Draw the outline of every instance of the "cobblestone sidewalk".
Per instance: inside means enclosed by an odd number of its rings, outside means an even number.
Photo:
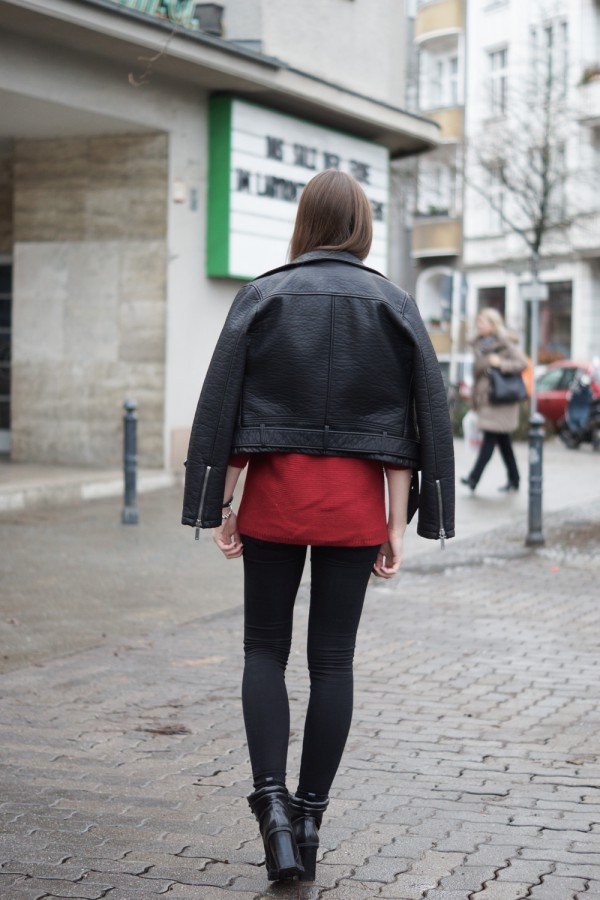
[[[356,711],[352,732],[322,834],[322,856],[315,885],[268,885],[256,826],[244,799],[251,787],[239,700],[241,615],[237,610],[157,633],[149,640],[95,649],[3,676],[0,702],[1,780],[0,896],[6,900],[62,897],[119,900],[156,897],[207,900],[277,897],[286,900],[393,900],[600,900],[600,589],[600,511],[589,508],[565,514],[548,533],[547,548],[526,554],[521,535],[492,534],[465,547],[419,557],[392,583],[374,584],[369,591],[356,659]],[[296,636],[288,678],[293,713],[290,784],[295,787],[302,719],[307,699],[303,646],[308,600],[303,592],[298,601]]]

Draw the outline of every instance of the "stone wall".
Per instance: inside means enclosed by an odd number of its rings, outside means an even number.
[[[118,466],[122,458],[122,403],[131,396],[139,403],[138,445],[140,465],[160,466],[164,464],[163,428],[164,416],[165,359],[167,189],[168,139],[161,135],[14,142],[14,247],[12,460],[96,466]]]

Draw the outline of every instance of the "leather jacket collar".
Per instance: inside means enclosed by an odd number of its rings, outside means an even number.
[[[272,274],[289,270],[310,263],[329,261],[339,262],[354,266],[378,275],[383,278],[387,278],[381,272],[368,266],[356,256],[348,251],[326,250],[315,250],[306,253],[287,263],[263,273],[254,280],[256,281]]]

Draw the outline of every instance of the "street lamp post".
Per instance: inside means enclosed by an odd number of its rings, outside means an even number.
[[[538,362],[539,328],[539,303],[548,299],[548,286],[539,281],[535,266],[532,282],[523,286],[521,291],[523,300],[531,303],[531,349],[530,353],[533,371],[532,388],[530,401],[529,462],[528,529],[525,544],[529,546],[539,546],[545,544],[542,519],[544,419],[537,411],[537,394],[535,380],[535,374]]]

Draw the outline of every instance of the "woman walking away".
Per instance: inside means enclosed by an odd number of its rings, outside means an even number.
[[[520,477],[509,433],[517,429],[519,416],[519,403],[491,404],[490,399],[490,381],[488,372],[491,367],[497,367],[505,374],[523,372],[527,367],[527,359],[509,336],[500,313],[492,308],[484,308],[479,314],[476,321],[477,336],[473,344],[474,352],[474,381],[472,399],[472,405],[478,416],[478,425],[484,436],[477,459],[469,475],[460,480],[474,491],[497,444],[507,471],[507,483],[498,490],[507,492],[519,490]]]
[[[248,799],[263,836],[268,878],[314,880],[319,830],[350,727],[353,703],[353,655],[369,574],[391,578],[402,564],[404,528],[418,507],[418,533],[428,539],[443,539],[454,535],[454,468],[452,439],[444,388],[437,359],[413,299],[364,263],[372,241],[372,220],[369,202],[357,181],[343,173],[330,169],[314,177],[303,190],[290,249],[290,262],[241,288],[232,306],[209,367],[196,412],[187,459],[183,523],[198,528],[214,528],[214,540],[227,559],[244,558],[244,664],[242,702],[254,787]],[[290,796],[285,786],[290,720],[285,674],[291,644],[293,609],[309,546],[311,579],[307,650],[311,692],[306,717],[297,792]],[[238,514],[234,512],[234,493],[241,470],[249,465]]]

